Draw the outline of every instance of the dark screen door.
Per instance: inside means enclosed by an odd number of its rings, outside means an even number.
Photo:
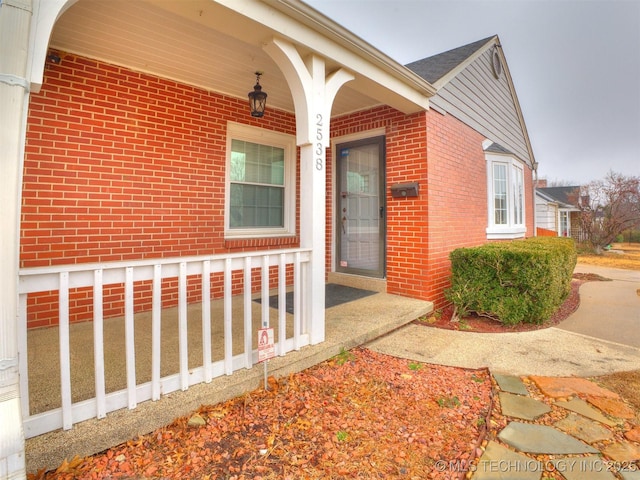
[[[384,179],[384,136],[337,145],[337,213],[336,217],[337,261],[336,271],[341,272],[380,277],[384,276],[384,240],[385,236]]]

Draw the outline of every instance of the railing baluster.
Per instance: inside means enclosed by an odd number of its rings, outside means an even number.
[[[95,378],[96,400],[96,414],[98,419],[106,417],[105,380],[104,347],[103,301],[103,269],[96,269],[94,273],[93,298],[93,322],[94,344],[94,366]]]
[[[178,309],[179,331],[179,345],[180,367],[180,384],[183,391],[188,389],[189,380],[188,365],[188,346],[187,323],[187,287],[186,262],[180,262],[179,267],[178,294]]]
[[[233,372],[233,349],[232,326],[232,263],[230,258],[226,258],[224,264],[224,298],[223,302],[224,308],[224,369],[226,375],[231,375]]]
[[[244,292],[243,298],[244,324],[244,345],[245,367],[249,369],[253,366],[253,337],[252,304],[252,287],[251,264],[251,257],[244,257],[244,264],[243,288]]]
[[[269,327],[269,310],[270,306],[269,289],[269,256],[265,254],[262,258],[261,277],[261,320],[262,328],[266,328]]]
[[[294,303],[294,317],[293,321],[294,337],[294,346],[295,350],[300,350],[301,346],[300,342],[302,310],[301,294],[302,290],[301,273],[301,257],[299,251],[295,253],[294,264],[294,277],[293,281]]]
[[[161,328],[162,306],[162,264],[154,265],[152,289],[152,345],[151,388],[152,390],[151,397],[153,401],[159,400],[161,395]]]
[[[278,284],[278,335],[279,355],[284,356],[286,352],[286,258],[284,254],[280,254],[279,259]]]
[[[70,364],[70,342],[69,319],[69,273],[65,271],[59,273],[59,332],[60,346],[59,345],[60,363],[61,397],[62,419],[62,426],[64,430],[71,429],[73,424],[72,411],[71,377]]]
[[[127,388],[128,402],[128,408],[133,409],[137,407],[136,388],[135,355],[135,347],[134,336],[135,332],[134,323],[134,294],[133,267],[125,267],[125,341],[126,363]]]
[[[211,338],[211,297],[210,288],[211,262],[208,260],[204,260],[202,266],[202,275],[201,290],[202,302],[202,325],[203,357],[204,379],[205,383],[210,383],[212,379]]]

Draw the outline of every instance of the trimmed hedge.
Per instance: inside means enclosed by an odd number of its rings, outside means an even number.
[[[511,325],[523,322],[540,324],[548,320],[553,313],[560,307],[570,292],[572,275],[577,259],[576,248],[573,240],[569,238],[534,237],[530,239],[491,243],[478,247],[456,249],[449,254],[452,265],[452,285],[445,293],[447,300],[453,303],[459,315],[463,316],[472,312],[499,320],[505,324]]]

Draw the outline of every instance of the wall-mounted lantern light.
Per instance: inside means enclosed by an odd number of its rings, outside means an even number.
[[[263,117],[266,103],[267,94],[261,90],[263,89],[259,83],[262,72],[255,72],[256,76],[256,83],[253,91],[248,94],[251,113],[252,117]]]

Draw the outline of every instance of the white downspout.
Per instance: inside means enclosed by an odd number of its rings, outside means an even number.
[[[0,199],[0,224],[2,231],[0,238],[0,282],[0,426],[0,480],[26,478],[25,444],[20,401],[18,362],[18,341],[17,337],[19,242],[20,207],[26,124],[29,98],[28,63],[30,47],[30,31],[33,13],[31,0],[0,0],[0,106]]]

